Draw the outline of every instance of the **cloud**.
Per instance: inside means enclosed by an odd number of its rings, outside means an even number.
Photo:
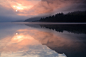
[[[86,0],[81,1],[83,0],[75,0],[77,1],[73,0],[0,0],[0,16],[9,16],[9,18],[12,17],[23,16],[28,16],[28,18],[36,16],[44,15],[49,13],[50,14],[55,12],[55,13],[68,11],[81,10],[86,10],[86,6],[85,8],[86,4]],[[22,17],[19,18],[21,19]]]
[[[13,8],[13,11],[19,10],[18,11],[16,14],[14,11],[15,14],[27,16],[28,15],[32,16],[30,15],[34,16],[35,15],[36,16],[37,15],[49,13],[56,11],[58,11],[62,9],[66,9],[68,7],[72,8],[69,6],[76,4],[78,5],[85,4],[86,1],[85,0],[81,1],[83,0],[75,0],[77,1],[73,0],[6,0],[6,2],[5,2],[4,1],[4,0],[0,2],[4,2],[3,3],[0,3],[2,6],[9,8],[11,8],[10,12],[11,12]],[[25,10],[21,10],[17,9],[17,8],[21,8],[20,7],[24,9]],[[82,6],[81,5],[81,7],[82,7]],[[10,13],[9,12],[9,14],[10,14]],[[16,7],[16,8],[15,8],[15,7]]]
[[[77,6],[80,6],[81,5],[81,7],[83,7],[83,5],[82,4],[86,5],[85,3],[86,1],[84,0],[82,1],[82,0],[76,0],[76,1],[75,0],[43,0],[37,6],[34,7],[33,10],[34,10],[34,13],[38,13],[38,14],[50,13],[56,11],[59,12],[60,10],[66,10],[67,8],[72,8],[75,7],[77,5]],[[72,7],[72,5],[75,5],[75,6]],[[76,4],[76,5],[75,4]],[[79,8],[79,7],[78,7]],[[77,9],[77,8],[76,8]],[[35,9],[35,10],[34,9]],[[73,9],[72,10],[73,10]]]
[[[23,15],[30,16],[28,15],[35,16],[36,16],[44,14],[51,13],[55,12],[57,13],[58,12],[63,12],[64,10],[68,11],[81,10],[85,10],[85,4],[86,6],[85,2],[86,2],[85,0],[81,1],[83,0],[75,0],[77,1],[73,0],[42,0],[40,1],[31,8],[32,9],[25,10],[19,13],[18,15]],[[71,8],[71,10],[68,9]],[[80,6],[82,7],[79,7]],[[78,8],[77,9],[77,7],[78,7]],[[57,12],[56,12],[56,11],[57,11]]]

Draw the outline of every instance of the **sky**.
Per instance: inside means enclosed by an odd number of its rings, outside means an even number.
[[[65,12],[75,11],[82,10],[86,10],[86,0],[0,0],[0,22],[5,21],[12,21],[21,20],[25,20],[25,19],[37,16],[40,16],[48,14],[54,14],[62,12],[66,13]]]

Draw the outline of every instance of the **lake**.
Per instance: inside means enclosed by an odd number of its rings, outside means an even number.
[[[8,22],[4,23],[6,22],[2,23],[4,22],[0,23],[0,57],[86,57],[86,23],[44,23],[30,22],[26,23],[28,22]]]

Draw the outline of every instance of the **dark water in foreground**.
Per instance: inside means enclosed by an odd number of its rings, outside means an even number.
[[[77,23],[70,24],[72,23],[50,23],[52,24],[44,23],[0,23],[0,57],[86,57],[86,24],[84,23],[85,24],[78,23],[76,24]]]

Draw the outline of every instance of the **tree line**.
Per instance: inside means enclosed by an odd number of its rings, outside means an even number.
[[[86,22],[86,11],[77,11],[73,12],[70,12],[66,14],[62,13],[58,13],[52,16],[47,17],[43,18],[40,19],[39,22]]]

